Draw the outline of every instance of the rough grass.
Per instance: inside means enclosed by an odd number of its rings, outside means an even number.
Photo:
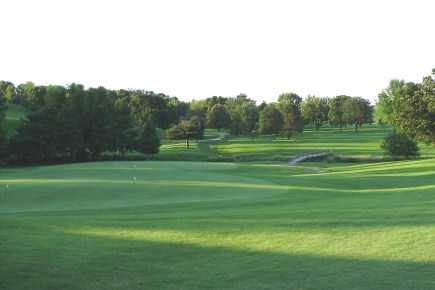
[[[0,289],[282,289],[435,289],[435,159],[422,160],[351,165],[312,163],[308,165],[290,167],[282,165],[247,163],[157,162],[108,162],[0,170]]]

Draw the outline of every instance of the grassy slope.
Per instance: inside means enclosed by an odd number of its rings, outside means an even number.
[[[187,148],[185,140],[172,140],[161,138],[162,145],[160,148],[160,153],[154,157],[159,160],[177,160],[200,161],[204,161],[212,159],[217,157],[216,151],[211,148],[211,145],[215,144],[220,143],[223,138],[224,134],[217,131],[213,129],[207,129],[204,135],[204,139],[198,142],[195,140],[190,141],[190,146]]]
[[[278,165],[178,162],[108,162],[0,170],[0,289],[285,289],[435,289],[435,161],[427,160],[360,165],[318,164],[290,167]]]

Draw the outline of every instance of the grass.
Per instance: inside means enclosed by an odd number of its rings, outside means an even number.
[[[364,158],[381,157],[382,153],[380,145],[385,135],[391,131],[389,127],[366,126],[355,133],[353,128],[345,128],[341,130],[336,128],[323,128],[319,131],[315,131],[308,129],[302,134],[296,135],[289,140],[281,136],[261,136],[257,138],[243,137],[239,137],[227,138],[225,142],[219,143],[211,146],[218,154],[226,156],[238,156],[240,160],[249,160],[280,159],[288,159],[304,153],[330,152],[347,157],[351,156]],[[420,144],[422,157],[435,158],[435,148],[424,144]]]
[[[339,129],[335,128],[323,128],[318,131],[306,130],[303,134],[295,135],[289,140],[282,136],[262,136],[254,137],[225,135],[225,139],[217,131],[208,129],[204,140],[191,142],[191,148],[186,148],[185,140],[167,140],[163,139],[159,154],[153,157],[156,160],[212,161],[285,162],[301,154],[323,152],[331,152],[346,159],[350,157],[362,161],[378,160],[384,156],[380,146],[383,139],[391,130],[389,127],[365,126],[356,133],[352,128]],[[435,146],[419,143],[421,158],[435,158]]]
[[[21,119],[25,117],[26,115],[26,110],[23,106],[19,105],[12,104],[8,104],[8,110],[6,111],[5,128],[6,136],[11,136],[19,125],[21,121]]]
[[[435,289],[435,159],[424,160],[362,164],[309,163],[292,167],[277,164],[182,162],[103,162],[0,170],[0,289],[282,289]]]

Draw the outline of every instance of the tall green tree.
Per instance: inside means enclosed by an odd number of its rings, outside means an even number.
[[[0,95],[0,158],[2,158],[5,152],[6,140],[5,127],[4,123],[6,115],[7,107],[6,100],[4,96],[2,95]]]
[[[306,122],[310,123],[312,128],[318,131],[323,122],[327,120],[328,113],[329,109],[326,99],[319,98],[314,96],[308,96],[302,103],[302,116]]]
[[[230,133],[234,135],[239,135],[243,133],[244,131],[244,125],[241,116],[239,108],[235,109],[237,110],[231,110],[230,113],[231,120],[229,128]]]
[[[280,111],[273,104],[269,104],[260,112],[259,125],[260,133],[263,134],[276,134],[281,133],[283,125],[283,117]]]
[[[346,100],[343,104],[343,118],[346,123],[355,125],[355,132],[359,131],[358,130],[363,124],[372,122],[372,117],[373,109],[369,101],[360,97],[353,97]]]
[[[4,96],[7,102],[10,103],[16,103],[16,89],[14,85],[13,84],[8,86],[7,86],[5,91]]]
[[[251,133],[256,129],[259,117],[259,115],[257,107],[255,103],[256,102],[245,102],[240,105],[240,116],[242,124],[242,132],[245,133]]]
[[[346,121],[344,117],[344,110],[343,106],[346,100],[350,99],[352,97],[344,95],[340,95],[332,98],[328,100],[328,105],[329,109],[328,114],[328,119],[330,123],[334,125],[338,125],[341,129],[342,128],[346,125]]]
[[[417,85],[415,91],[410,90],[403,94],[395,96],[393,102],[393,124],[399,129],[421,141],[429,143],[435,144],[435,79],[435,69],[434,69],[431,76],[424,77],[421,83]]]
[[[252,132],[257,126],[258,118],[258,112],[256,104],[254,100],[249,99],[247,95],[243,94],[240,94],[234,98],[227,98],[225,105],[230,114],[231,118],[230,132],[237,135],[240,134],[248,134]]]
[[[400,101],[404,96],[409,95],[413,95],[417,89],[417,85],[411,82],[406,82],[403,80],[399,80],[395,79],[390,81],[389,86],[381,92],[378,96],[378,100],[374,110],[374,116],[377,123],[384,124],[394,124],[395,109],[400,105]]]
[[[126,98],[117,98],[114,104],[114,108],[110,129],[109,129],[111,133],[108,135],[111,137],[110,146],[111,151],[117,152],[121,155],[125,155],[126,152],[132,148],[133,141],[131,140],[137,139],[137,135],[143,134],[143,131],[139,132],[132,129],[135,127],[134,120],[129,105],[129,100]]]
[[[45,107],[28,115],[27,117],[17,129],[16,134],[11,138],[9,148],[9,155],[21,162],[34,164],[44,162],[51,160],[60,159],[66,155],[66,150],[62,150],[61,146],[65,141],[61,138],[60,129],[65,127],[61,114],[55,107]]]
[[[282,115],[283,121],[283,126],[282,124],[283,129],[287,134],[287,138],[290,139],[291,135],[295,132],[302,132],[304,126],[302,117],[301,108],[302,98],[297,95],[298,94],[292,93],[284,93],[279,96],[277,106]]]
[[[130,92],[131,98],[130,104],[132,113],[138,126],[141,127],[149,126],[161,128],[165,129],[169,127],[172,123],[176,122],[178,118],[173,116],[173,112],[170,103],[171,101],[169,97],[163,94],[157,94],[153,92],[137,90]]]
[[[143,128],[142,129],[141,134],[139,134],[139,142],[137,142],[138,150],[139,151],[145,154],[158,154],[161,143],[160,145],[160,139],[157,132],[156,128],[151,126],[152,125],[147,125]]]
[[[225,128],[229,128],[229,127],[231,123],[231,117],[225,106],[220,104],[215,104],[209,111],[207,115],[207,123],[209,128],[212,128],[220,130]]]

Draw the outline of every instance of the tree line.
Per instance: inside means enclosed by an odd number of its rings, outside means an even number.
[[[178,123],[189,106],[185,103],[162,94],[137,90],[109,90],[102,87],[85,89],[83,85],[77,84],[72,84],[66,87],[53,85],[47,86],[39,86],[29,83],[15,87],[9,82],[0,82],[1,118],[3,124],[8,103],[20,104],[26,107],[29,113],[22,121],[15,134],[6,140],[2,131],[2,152],[4,157],[12,162],[25,163],[34,163],[64,161],[76,161],[95,160],[104,152],[113,152],[122,155],[129,151],[138,151],[148,154],[154,154],[159,151],[160,141],[156,128],[167,128],[174,123]]]
[[[0,120],[3,125],[8,104],[19,104],[27,108],[28,113],[12,136],[6,137],[3,130],[0,135],[1,151],[4,160],[17,163],[34,163],[96,160],[103,152],[110,152],[121,156],[130,151],[138,151],[148,155],[158,153],[160,144],[160,135],[158,130],[163,129],[169,139],[184,139],[189,147],[189,140],[202,138],[206,127],[227,131],[233,135],[284,134],[289,138],[296,133],[302,133],[306,125],[318,131],[322,125],[327,123],[341,128],[350,125],[357,130],[365,123],[371,123],[373,109],[368,100],[359,97],[339,96],[328,98],[309,96],[304,100],[295,93],[282,93],[276,102],[258,104],[243,94],[233,97],[214,96],[206,99],[184,102],[175,97],[142,90],[110,90],[103,87],[87,88],[80,84],[39,86],[29,82],[15,86],[12,82],[0,81]]]

